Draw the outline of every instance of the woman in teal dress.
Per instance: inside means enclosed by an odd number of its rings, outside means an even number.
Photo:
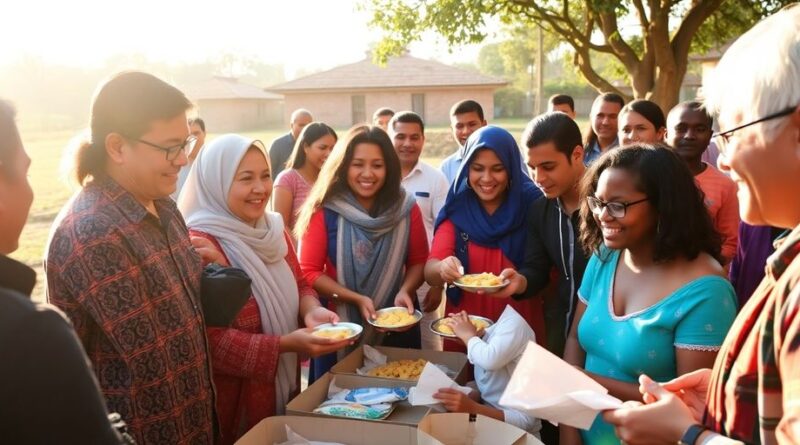
[[[579,292],[579,301],[572,329],[565,350],[565,360],[584,369],[588,375],[606,387],[610,394],[622,400],[642,400],[637,386],[639,376],[644,373],[658,381],[665,381],[694,370],[712,366],[719,348],[736,314],[735,294],[720,265],[720,236],[714,230],[702,197],[690,172],[676,155],[663,145],[634,144],[610,152],[595,162],[584,178],[581,214],[581,242],[593,255],[588,264]],[[613,428],[598,416],[590,430],[581,432],[579,440],[574,429],[562,428],[561,443],[592,445],[619,444]]]

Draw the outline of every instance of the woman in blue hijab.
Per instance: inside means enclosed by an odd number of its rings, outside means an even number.
[[[530,324],[539,339],[545,338],[541,299],[512,300],[507,297],[526,289],[525,279],[514,270],[522,265],[524,257],[527,207],[542,194],[531,180],[519,167],[522,163],[521,153],[512,135],[504,129],[488,125],[476,131],[468,139],[464,161],[450,190],[445,204],[437,219],[430,255],[425,267],[425,279],[433,286],[441,286],[445,283],[451,283],[465,274],[488,272],[508,278],[511,283],[499,292],[491,295],[467,292],[455,287],[448,288],[446,311],[451,314],[462,310],[496,321],[508,304],[515,308]],[[454,342],[446,342],[446,349],[455,350],[461,345]]]

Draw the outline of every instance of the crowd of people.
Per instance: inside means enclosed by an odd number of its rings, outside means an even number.
[[[290,399],[299,392],[301,361],[310,357],[308,380],[313,383],[356,346],[379,345],[465,352],[472,366],[476,390],[470,396],[444,388],[436,394],[447,410],[487,415],[530,431],[549,444],[787,444],[800,442],[800,316],[800,200],[800,37],[800,6],[779,11],[737,40],[724,55],[703,101],[682,102],[668,111],[645,99],[628,102],[614,92],[598,95],[589,112],[590,126],[582,135],[571,96],[553,95],[548,112],[531,119],[519,139],[503,128],[489,124],[480,103],[465,98],[449,110],[454,151],[436,168],[422,161],[426,123],[418,113],[380,108],[370,124],[356,125],[342,136],[303,108],[291,114],[290,131],[267,147],[261,141],[232,133],[206,139],[206,122],[186,115],[193,106],[181,91],[149,73],[123,72],[102,83],[92,101],[89,135],[75,150],[74,178],[81,187],[54,220],[44,260],[48,306],[30,301],[35,272],[6,256],[16,249],[34,195],[26,177],[30,164],[9,102],[0,101],[0,435],[14,443],[113,444],[231,444],[263,418],[283,414]],[[498,401],[528,341],[535,341],[604,386],[626,405],[602,413],[588,430],[554,426],[500,405]],[[237,268],[250,278],[251,294],[228,326],[209,326],[200,303],[208,264]],[[446,341],[418,324],[402,332],[380,330],[367,323],[379,309],[396,306],[424,312],[424,324],[452,313],[457,341]],[[489,272],[509,282],[497,293],[469,292],[451,284],[466,274]],[[365,326],[355,342],[312,336],[315,326],[348,321]],[[483,316],[499,323],[479,333],[465,315]]]

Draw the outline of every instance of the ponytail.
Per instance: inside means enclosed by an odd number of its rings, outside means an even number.
[[[93,179],[103,175],[105,168],[106,154],[105,150],[88,140],[84,140],[79,143],[75,153],[75,167],[74,172],[75,178],[80,186],[84,186],[90,177]]]

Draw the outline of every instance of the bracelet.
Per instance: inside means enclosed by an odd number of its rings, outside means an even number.
[[[678,445],[696,445],[697,440],[702,433],[708,429],[700,424],[694,424],[689,427],[685,432],[682,437],[678,442]]]

